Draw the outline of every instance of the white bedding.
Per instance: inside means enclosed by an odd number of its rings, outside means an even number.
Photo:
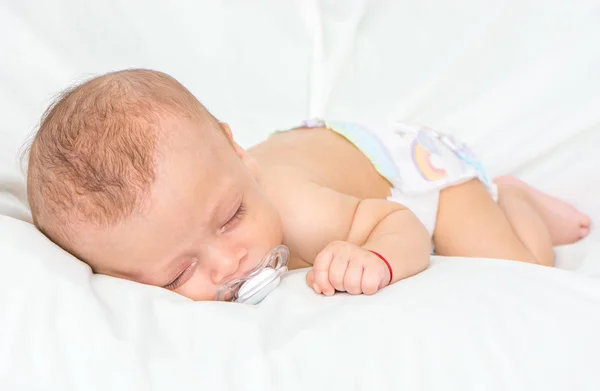
[[[586,241],[557,250],[560,269],[550,269],[504,261],[435,258],[429,270],[370,297],[319,297],[304,286],[302,270],[288,275],[281,287],[257,307],[212,303],[194,303],[161,289],[90,273],[89,268],[55,247],[31,226],[17,152],[53,95],[73,81],[89,75],[126,67],[149,67],[164,70],[181,80],[221,119],[230,122],[236,136],[246,147],[264,137],[270,130],[296,122],[316,111],[331,118],[362,120],[390,118],[427,123],[469,141],[494,174],[513,173],[572,202],[599,221],[600,158],[595,148],[600,144],[600,2],[468,1],[461,7],[446,1],[415,2],[340,0],[321,1],[318,10],[311,1],[181,1],[78,2],[73,0],[36,1],[0,2],[0,106],[3,116],[0,127],[0,390],[131,390],[135,389],[330,390],[344,389],[412,390],[600,390],[600,237],[596,229]],[[322,20],[321,40],[314,42],[315,22]]]

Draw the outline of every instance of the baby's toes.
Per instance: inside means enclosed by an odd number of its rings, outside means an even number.
[[[580,213],[580,217],[579,222],[580,220],[580,226],[583,227],[589,228],[591,222],[590,221],[590,217],[582,213]]]
[[[589,234],[590,220],[589,216],[579,212],[577,212],[578,214],[577,220],[579,225],[579,234],[580,238],[584,238]]]
[[[580,220],[580,226],[579,230],[580,238],[584,238],[588,236],[589,232],[590,222],[590,218],[587,216],[582,214],[582,218]]]

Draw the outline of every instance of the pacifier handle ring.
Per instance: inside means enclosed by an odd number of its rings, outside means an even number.
[[[275,271],[272,278],[270,278],[267,284],[272,283],[275,279],[279,278],[288,270],[287,266],[289,255],[289,249],[284,245],[278,245],[265,255],[259,264],[246,275],[227,282],[218,288],[215,294],[214,300],[219,301],[231,301],[236,302],[239,298],[239,293],[244,285],[261,274],[267,267]],[[254,288],[250,290],[251,296],[243,295],[250,297],[260,291]],[[228,299],[225,297],[231,297]]]

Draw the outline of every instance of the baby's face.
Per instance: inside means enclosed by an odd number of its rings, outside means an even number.
[[[120,225],[108,229],[83,232],[80,236],[79,255],[86,259],[97,273],[107,274],[169,289],[195,300],[212,300],[219,286],[229,280],[243,275],[255,267],[266,253],[282,241],[281,223],[277,211],[262,192],[251,162],[240,148],[234,149],[225,137],[195,130],[193,125],[173,122],[170,126],[188,126],[184,131],[173,132],[158,160],[156,181],[152,187],[150,203]]]

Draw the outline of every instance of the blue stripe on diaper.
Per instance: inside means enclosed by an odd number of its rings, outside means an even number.
[[[323,122],[327,128],[341,135],[347,139],[359,149],[372,163],[378,172],[392,184],[400,178],[400,173],[396,164],[389,151],[378,137],[367,129],[358,124],[345,122],[331,121],[326,121]]]

